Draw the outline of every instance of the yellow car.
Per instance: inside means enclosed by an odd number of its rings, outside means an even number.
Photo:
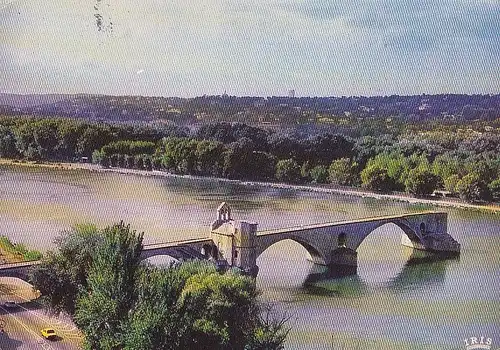
[[[43,337],[50,340],[50,339],[54,339],[57,338],[57,335],[54,329],[50,328],[46,328],[41,330],[41,333]]]

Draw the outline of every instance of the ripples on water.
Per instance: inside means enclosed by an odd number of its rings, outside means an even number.
[[[282,241],[269,248],[257,259],[260,270],[256,285],[262,290],[262,300],[277,302],[277,309],[292,314],[291,329],[286,349],[462,349],[464,338],[484,335],[492,338],[500,349],[500,218],[492,214],[446,209],[449,213],[448,231],[462,244],[462,253],[459,259],[438,260],[400,246],[401,230],[394,225],[384,225],[372,233],[358,249],[357,275],[340,277],[308,262],[306,250],[294,241]],[[403,203],[255,186],[246,186],[214,180],[204,181],[180,178],[158,178],[50,169],[30,169],[0,166],[0,225],[2,233],[14,240],[36,248],[46,249],[52,247],[52,240],[58,233],[76,223],[91,221],[104,226],[124,219],[136,230],[145,231],[146,243],[207,236],[209,224],[215,219],[215,210],[222,200],[231,204],[234,218],[259,222],[260,230],[424,210],[430,208]]]

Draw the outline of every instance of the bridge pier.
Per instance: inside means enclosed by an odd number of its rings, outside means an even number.
[[[231,211],[227,203],[222,203],[217,210],[217,218],[211,226],[210,238],[218,254],[217,259],[220,266],[238,267],[248,275],[256,276],[258,272],[256,260],[261,253],[274,244],[285,239],[290,239],[302,245],[307,251],[313,263],[326,266],[333,270],[337,270],[343,274],[352,274],[357,272],[357,249],[366,237],[379,227],[388,224],[393,224],[397,226],[404,232],[402,243],[413,248],[446,255],[459,255],[461,245],[450,236],[447,231],[447,214],[440,212],[428,212],[378,217],[313,225],[306,225],[257,233],[257,224],[245,221],[236,221],[231,218]]]
[[[353,275],[357,273],[357,251],[341,246],[331,252],[331,259],[328,265],[328,269],[330,270],[330,274],[338,277],[345,276]]]

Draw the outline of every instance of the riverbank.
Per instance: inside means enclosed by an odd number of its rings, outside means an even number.
[[[500,206],[495,204],[481,205],[464,202],[458,199],[442,198],[422,198],[414,197],[408,194],[385,194],[367,191],[360,188],[346,187],[339,188],[325,185],[300,185],[266,182],[238,180],[234,180],[223,178],[216,178],[188,175],[179,175],[155,170],[151,171],[121,168],[104,168],[96,164],[84,163],[47,163],[20,161],[15,161],[8,159],[0,159],[0,165],[8,165],[34,167],[51,168],[67,170],[85,170],[95,172],[110,172],[130,175],[164,177],[174,177],[204,180],[213,180],[221,182],[234,183],[238,183],[247,186],[256,186],[312,192],[329,193],[375,199],[405,202],[415,204],[431,205],[441,207],[449,207],[463,209],[486,211],[500,214]]]

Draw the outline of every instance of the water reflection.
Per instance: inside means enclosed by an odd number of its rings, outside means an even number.
[[[452,260],[458,261],[460,257],[447,254],[439,254],[415,250],[400,272],[393,278],[391,278],[387,285],[388,289],[399,291],[411,289],[414,290],[418,288],[427,287],[431,285],[443,285],[445,281],[447,267]]]
[[[361,277],[356,274],[356,268],[346,266],[333,268],[329,268],[325,266],[314,265],[311,269],[309,274],[303,283],[302,287],[305,289],[308,294],[326,296],[349,297],[357,297],[365,294],[368,285],[363,281]]]
[[[460,257],[421,251],[414,249],[405,264],[395,277],[390,278],[382,287],[394,291],[414,290],[420,288],[426,288],[432,285],[443,285],[446,278],[446,270],[450,261],[459,259]],[[357,274],[356,267],[344,266],[329,267],[314,265],[311,269],[302,286],[308,293],[316,295],[347,297],[356,297],[364,294],[373,286]]]

